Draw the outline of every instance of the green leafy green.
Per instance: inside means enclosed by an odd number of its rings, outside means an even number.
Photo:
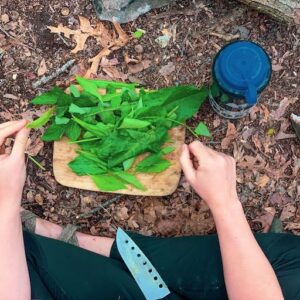
[[[33,121],[26,125],[26,128],[37,128],[41,127],[47,123],[49,123],[48,122],[52,116],[55,109],[53,106],[52,108],[51,108],[45,112],[37,119]]]
[[[55,124],[50,125],[44,134],[43,133],[42,140],[45,141],[55,141],[60,140],[63,135],[65,131],[66,127],[65,126],[67,125],[58,125],[54,123]]]
[[[136,169],[137,172],[144,173],[159,173],[166,170],[170,166],[170,162],[167,160],[162,158],[160,154],[154,154],[147,156],[147,157],[137,164]]]
[[[123,180],[118,177],[118,176],[110,174],[106,174],[104,175],[95,175],[91,176],[91,177],[98,188],[103,191],[115,191],[127,188]]]
[[[80,176],[85,175],[95,175],[104,173],[106,170],[98,164],[96,163],[92,160],[90,160],[85,157],[81,155],[79,155],[72,161],[67,165],[72,169],[72,171],[75,173]]]
[[[80,86],[80,90],[75,84],[70,86],[69,94],[56,87],[32,100],[34,104],[55,106],[33,123],[35,127],[44,126],[49,120],[51,124],[41,138],[45,141],[57,141],[64,135],[70,139],[70,144],[77,144],[77,157],[69,163],[70,169],[79,176],[87,175],[91,177],[99,189],[106,191],[114,191],[131,187],[145,191],[145,186],[135,177],[135,173],[157,173],[165,171],[171,164],[164,156],[175,150],[174,146],[163,146],[166,142],[170,142],[169,131],[172,127],[183,125],[195,135],[200,134],[208,136],[209,132],[206,126],[202,123],[195,129],[196,133],[189,127],[184,122],[195,115],[208,95],[208,90],[204,88],[199,89],[194,86],[181,86],[165,88],[158,90],[146,90],[141,87],[137,93],[136,84],[99,80],[93,80],[77,77],[77,82]],[[149,153],[146,157],[136,165],[134,163],[140,154]]]
[[[207,126],[202,122],[200,122],[196,128],[195,131],[195,133],[202,136],[211,137],[211,134]]]

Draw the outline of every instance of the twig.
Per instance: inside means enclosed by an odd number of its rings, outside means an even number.
[[[69,67],[75,63],[75,59],[71,59],[61,67],[58,69],[57,69],[51,74],[47,76],[44,76],[32,84],[32,87],[35,88],[39,87],[39,86],[43,85],[48,82],[55,78],[66,71]]]
[[[76,216],[76,219],[80,219],[91,215],[103,209],[104,209],[109,206],[113,203],[120,199],[121,195],[118,195],[107,201],[103,203],[102,203],[97,207],[93,209],[87,213],[83,213]]]
[[[46,170],[41,164],[30,155],[28,155],[29,160],[30,160],[35,164],[41,169],[44,171]]]

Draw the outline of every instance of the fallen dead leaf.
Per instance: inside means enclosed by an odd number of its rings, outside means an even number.
[[[117,220],[118,221],[123,221],[128,219],[129,217],[128,212],[128,208],[124,206],[122,207],[117,207],[115,213],[115,217]]]
[[[43,199],[44,200],[42,196],[40,195],[42,194],[37,194],[36,196],[35,194],[34,200],[40,205],[44,204],[43,203]]]
[[[45,59],[43,58],[39,65],[39,67],[37,71],[37,75],[39,76],[43,76],[48,70],[46,64]]]
[[[270,179],[267,175],[263,175],[261,176],[257,179],[256,184],[261,188],[263,188],[269,183]]]
[[[113,51],[117,50],[127,44],[130,39],[130,37],[122,30],[121,26],[117,22],[113,22],[115,30],[108,30],[102,22],[98,21],[95,27],[92,27],[89,20],[85,17],[79,16],[79,20],[80,24],[79,29],[73,30],[67,27],[60,24],[56,27],[52,26],[48,26],[48,28],[52,33],[63,34],[67,38],[73,38],[76,44],[76,46],[71,52],[75,54],[84,49],[86,42],[89,37],[93,37],[97,42],[103,49],[94,57],[88,60],[91,62],[91,66],[85,75],[85,77],[90,77],[97,74],[98,67],[102,57],[109,55]]]
[[[262,232],[265,233],[269,232],[271,226],[276,212],[275,208],[271,207],[265,207],[264,210],[263,214],[257,218],[252,221],[257,222],[258,222],[261,224],[262,228]]]
[[[277,206],[281,207],[286,204],[292,201],[293,200],[289,197],[283,195],[277,192],[275,193],[273,193],[269,198],[269,202],[273,205],[279,205]]]
[[[120,80],[125,81],[127,79],[127,75],[117,69],[116,67],[111,66],[109,67],[103,67],[102,69],[110,78],[111,76],[111,79],[117,80],[122,79]]]
[[[295,216],[296,210],[296,208],[294,204],[289,203],[284,206],[280,216],[280,220],[282,221],[286,221]]]
[[[278,64],[272,64],[272,70],[275,72],[282,71],[280,70],[284,69],[282,65]]]
[[[289,224],[288,222],[284,229],[287,230],[300,230],[300,223],[289,222]]]
[[[128,64],[128,74],[135,74],[140,72],[150,67],[151,63],[151,61],[150,60],[146,60],[139,63],[135,64]]]
[[[284,115],[287,108],[290,104],[294,104],[297,100],[299,98],[293,98],[291,99],[287,97],[284,97],[284,99],[280,101],[280,103],[278,107],[275,111],[272,111],[271,115],[274,120],[278,120]]]
[[[214,119],[213,123],[213,127],[216,128],[220,126],[221,122],[221,121],[220,117],[216,116]]]
[[[168,64],[161,67],[159,71],[158,72],[163,76],[168,76],[175,71],[175,66],[173,62],[168,62]]]
[[[221,148],[225,150],[226,149],[228,149],[230,143],[236,138],[237,134],[237,132],[234,124],[229,121],[228,124],[226,135],[226,137],[222,140],[221,144]]]
[[[32,142],[31,138],[29,139],[29,143],[27,147],[26,152],[27,154],[34,157],[38,155],[41,150],[43,149],[44,145],[43,141],[38,137],[39,138],[35,138]]]

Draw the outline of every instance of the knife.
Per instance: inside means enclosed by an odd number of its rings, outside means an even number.
[[[161,299],[170,294],[170,291],[158,272],[146,256],[131,238],[122,229],[118,228],[116,238],[116,242],[118,250],[123,260],[137,283],[142,292],[147,300],[152,300]]]

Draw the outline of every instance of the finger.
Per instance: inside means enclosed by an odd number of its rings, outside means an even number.
[[[11,156],[15,158],[18,158],[23,156],[26,149],[26,145],[27,143],[30,130],[26,128],[22,128],[16,135],[15,142],[12,151]]]
[[[21,121],[19,120],[15,120],[17,121],[11,121],[3,123],[0,124],[0,129],[2,129],[3,128],[17,123]]]
[[[193,181],[195,178],[195,169],[194,169],[192,161],[190,157],[190,154],[188,146],[185,143],[182,147],[182,152],[180,158],[180,163],[183,171],[188,181]]]
[[[11,124],[5,125],[7,126],[1,128],[0,131],[0,146],[3,144],[6,138],[14,134],[19,131],[26,125],[27,121],[25,120],[19,120],[21,121],[12,122],[8,122]]]
[[[211,152],[212,150],[199,141],[195,141],[188,145],[190,151],[195,157],[198,161],[199,165],[203,164],[206,160],[207,159],[211,157]]]

